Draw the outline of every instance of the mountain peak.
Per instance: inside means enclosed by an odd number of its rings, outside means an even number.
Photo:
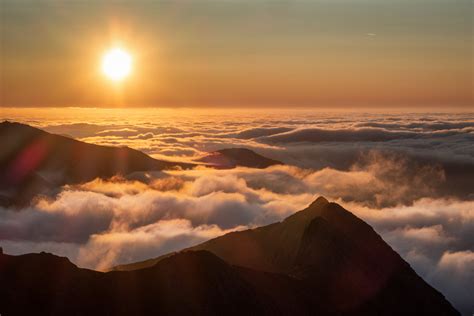
[[[324,211],[331,203],[327,199],[322,196],[320,196],[311,203],[308,207],[303,210],[299,211],[288,217],[283,221],[287,223],[292,222],[300,222],[299,228],[303,231],[306,226],[316,217],[321,215]]]
[[[225,169],[233,168],[239,166],[243,167],[256,168],[266,168],[270,166],[283,164],[282,162],[265,157],[249,149],[245,148],[226,148],[209,153],[208,155],[198,160],[198,161],[206,163],[211,165],[216,168]]]
[[[316,200],[311,203],[309,207],[312,207],[318,205],[324,205],[329,203],[329,202],[325,197],[321,196],[319,196]]]
[[[144,265],[138,270],[131,268],[108,273],[103,273],[78,268],[66,259],[45,253],[16,256],[0,255],[0,283],[10,285],[0,288],[0,307],[7,306],[1,313],[12,314],[19,309],[25,314],[31,314],[30,306],[40,306],[46,315],[53,309],[69,315],[79,307],[86,314],[128,314],[147,315],[156,313],[177,315],[192,314],[209,315],[226,314],[245,315],[250,311],[260,315],[290,314],[311,315],[459,315],[444,297],[420,278],[401,257],[392,250],[370,226],[337,204],[320,197],[307,208],[289,217],[285,221],[250,230],[231,233]],[[62,305],[51,305],[50,297],[60,295]]]

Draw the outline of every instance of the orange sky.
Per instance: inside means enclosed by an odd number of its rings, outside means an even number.
[[[248,1],[219,2],[206,0],[201,2],[168,1],[164,2],[126,1],[112,5],[100,0],[94,3],[47,1],[2,1],[0,29],[0,106],[282,106],[320,107],[333,106],[443,106],[467,107],[472,105],[472,34],[468,0],[459,1],[455,4],[443,0],[393,1],[385,4],[375,0],[343,1],[252,2]],[[120,84],[112,84],[100,71],[100,61],[104,52],[117,43],[125,47],[133,54],[135,66],[132,75]]]

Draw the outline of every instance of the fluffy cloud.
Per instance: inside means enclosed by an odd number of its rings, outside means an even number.
[[[281,220],[296,211],[302,209],[320,193],[330,193],[334,196],[369,195],[378,192],[382,195],[383,189],[377,188],[375,184],[384,185],[372,169],[343,172],[329,169],[314,171],[285,166],[276,166],[262,170],[242,168],[231,170],[202,169],[134,175],[134,180],[115,178],[108,181],[98,180],[80,185],[67,187],[55,198],[39,200],[33,207],[19,211],[2,210],[0,218],[0,238],[6,252],[17,253],[45,250],[68,256],[80,266],[102,269],[118,264],[142,260],[184,248],[231,231],[254,227]],[[472,278],[472,257],[474,234],[474,202],[443,199],[418,198],[409,205],[398,204],[386,208],[372,203],[363,203],[355,199],[346,200],[339,198],[339,202],[369,223],[429,282],[444,293],[457,306],[465,311],[471,308],[468,298],[453,282],[462,281],[466,290],[474,291],[471,284],[464,280]]]
[[[427,277],[429,281],[436,287],[443,290],[447,297],[451,298],[455,305],[465,314],[472,313],[474,282],[474,252],[469,250],[465,251],[451,252],[445,252],[437,264],[435,268]]]
[[[474,191],[474,117],[470,114],[407,114],[329,113],[300,111],[268,113],[235,112],[219,114],[183,110],[163,111],[136,110],[125,118],[111,112],[101,118],[99,111],[83,122],[76,109],[69,109],[65,115],[45,121],[42,117],[30,121],[51,132],[70,135],[81,140],[106,145],[125,145],[145,152],[159,159],[194,161],[210,151],[232,147],[249,148],[265,156],[285,162],[288,166],[276,166],[261,170],[242,168],[223,170],[197,168],[193,170],[161,172],[138,172],[120,177],[64,187],[55,196],[39,199],[31,206],[22,210],[0,210],[0,244],[7,253],[48,251],[67,256],[79,266],[102,269],[118,264],[142,260],[187,247],[230,231],[254,227],[280,220],[303,208],[319,195],[335,200],[366,221],[430,283],[445,294],[463,313],[470,315],[474,310],[472,295],[474,291]]]
[[[338,129],[306,128],[305,128],[260,138],[265,142],[276,143],[312,142],[352,142],[356,141],[371,142],[387,141],[397,139],[412,138],[418,136],[416,133],[403,131],[395,132],[379,128]]]
[[[286,127],[277,127],[269,128],[271,127],[263,128],[265,127],[261,127],[259,128],[251,128],[241,131],[237,133],[230,134],[227,136],[232,137],[246,139],[258,138],[260,137],[289,132],[293,129],[292,128]]]
[[[185,161],[190,162],[203,156],[206,152],[231,147],[245,147],[256,151],[268,157],[302,168],[321,169],[327,167],[346,171],[359,161],[361,156],[373,151],[404,156],[408,161],[433,167],[440,166],[445,172],[446,180],[440,188],[440,195],[454,195],[461,198],[473,198],[474,192],[472,192],[474,173],[474,118],[468,113],[429,114],[425,113],[349,113],[331,113],[296,111],[291,112],[259,113],[236,112],[215,114],[196,111],[183,110],[170,111],[137,111],[130,114],[129,123],[115,124],[120,121],[113,112],[104,119],[94,116],[94,123],[77,122],[79,115],[57,121],[43,123],[46,130],[57,133],[70,135],[84,141],[105,145],[128,146],[145,152],[159,159]],[[109,120],[111,114],[115,119]]]
[[[156,256],[182,249],[221,235],[231,231],[231,230],[223,230],[215,225],[205,225],[193,226],[190,221],[183,219],[176,219],[172,220],[160,220],[155,223],[139,227],[135,229],[127,231],[112,231],[107,233],[92,235],[87,244],[80,246],[77,261],[79,265],[90,266],[104,270],[120,263],[126,263],[149,259],[152,252]],[[238,226],[232,230],[239,230]],[[96,258],[100,258],[99,262]]]

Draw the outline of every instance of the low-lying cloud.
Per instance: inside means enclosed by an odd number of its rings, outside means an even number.
[[[306,128],[304,129],[299,129],[287,132],[261,138],[263,142],[278,143],[311,142],[354,142],[358,141],[369,142],[380,142],[393,140],[397,139],[414,138],[418,136],[418,134],[413,132],[401,131],[396,132],[387,130],[380,128],[334,129],[310,128]]]
[[[422,197],[423,189],[419,196],[411,195],[410,204],[394,203],[410,187],[395,176],[393,182],[380,176],[379,165],[368,164],[364,170],[360,165],[349,171],[340,171],[328,168],[316,171],[287,166],[276,166],[260,170],[241,168],[230,170],[218,170],[199,168],[195,170],[134,174],[129,179],[118,177],[108,180],[96,180],[80,185],[64,187],[62,192],[52,199],[40,199],[35,205],[20,211],[2,210],[0,218],[0,238],[6,252],[15,253],[45,250],[68,256],[80,266],[98,269],[106,269],[114,265],[146,259],[184,248],[231,231],[255,227],[278,221],[305,207],[319,194],[331,197],[373,226],[427,281],[440,290],[459,308],[467,310],[472,307],[469,298],[454,282],[464,284],[464,291],[474,290],[468,280],[472,280],[472,256],[474,249],[474,202],[448,199]],[[422,171],[420,183],[430,182],[428,177],[439,178],[438,171]],[[401,165],[386,160],[385,164]]]
[[[369,114],[307,113],[251,114],[214,115],[175,110],[172,114],[150,113],[125,120],[105,118],[85,123],[76,115],[66,119],[39,123],[48,131],[103,145],[126,145],[143,151],[159,159],[193,161],[210,151],[233,147],[243,147],[288,164],[264,169],[237,168],[230,170],[216,170],[203,167],[183,171],[141,172],[62,187],[56,195],[39,198],[30,206],[21,210],[0,209],[0,244],[6,252],[14,254],[45,251],[67,256],[81,267],[106,269],[114,265],[142,260],[185,248],[231,231],[256,227],[278,221],[305,207],[320,195],[336,201],[370,224],[422,277],[439,290],[464,314],[469,315],[474,311],[472,295],[474,291],[474,135],[474,117],[470,114]]]

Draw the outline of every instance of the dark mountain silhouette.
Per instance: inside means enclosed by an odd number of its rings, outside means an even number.
[[[0,124],[0,138],[2,149],[0,153],[0,205],[6,206],[27,204],[35,195],[49,191],[61,185],[84,182],[99,178],[106,178],[121,174],[126,174],[137,171],[163,170],[177,167],[186,168],[193,166],[189,164],[156,160],[139,151],[126,147],[115,147],[95,145],[82,142],[63,136],[48,133],[39,129],[23,124],[5,121]]]
[[[312,311],[319,311],[311,301],[311,297],[303,292],[297,281],[285,276],[269,274],[232,266],[210,253],[204,251],[194,252],[190,251],[177,254],[160,262],[151,268],[127,272],[114,272],[104,273],[78,268],[65,258],[43,253],[18,256],[0,255],[0,314],[5,315],[150,315],[245,315],[249,314],[262,315],[288,314],[294,312],[301,314],[308,314]]]
[[[186,251],[208,251],[216,255],[231,265],[245,267],[257,274],[264,272],[268,275],[285,276],[296,282],[298,288],[304,292],[308,292],[317,303],[317,308],[325,313],[343,315],[429,315],[454,315],[458,314],[442,295],[425,282],[396,252],[392,250],[370,226],[345,209],[320,197],[303,211],[298,212],[281,222],[258,228],[239,232],[230,233],[185,250]],[[130,271],[136,268],[150,267],[174,257],[172,254],[134,264],[116,267],[115,270]]]
[[[342,310],[331,301],[326,299],[325,289],[318,284],[313,284],[286,275],[269,273],[231,265],[207,251],[185,251],[163,259],[152,267],[138,270],[109,272],[105,273],[78,268],[67,259],[46,253],[15,256],[0,254],[0,314],[5,315],[146,315],[154,314],[169,315],[346,315],[459,315],[438,293],[436,297],[424,296],[425,302],[419,299],[424,294],[417,294],[414,299],[410,296],[417,288],[403,294],[403,301],[398,297],[356,309]]]
[[[274,165],[283,164],[282,162],[268,158],[258,154],[251,150],[244,148],[229,148],[227,149],[223,149],[213,152],[197,161],[202,162],[209,164],[215,168],[226,169],[234,168],[238,166],[244,167],[255,168],[266,168]]]

